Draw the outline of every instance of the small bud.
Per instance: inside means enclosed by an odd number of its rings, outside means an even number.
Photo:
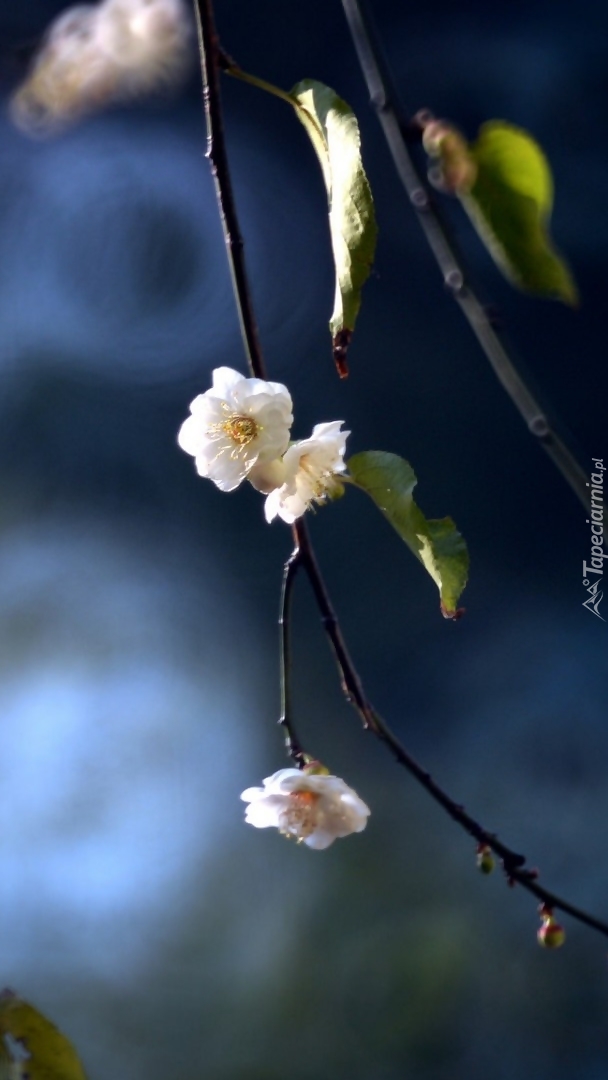
[[[325,496],[329,501],[335,501],[341,498],[345,493],[345,486],[335,476],[332,481],[328,486]]]
[[[488,845],[480,844],[477,849],[477,858],[476,856],[477,867],[482,874],[486,875],[491,874],[495,867],[495,862],[491,848]]]
[[[423,130],[423,147],[430,158],[438,160],[440,166],[429,171],[429,180],[435,187],[447,193],[467,193],[473,186],[477,176],[477,165],[470,152],[467,142],[457,129],[446,120],[433,120]]]
[[[412,123],[416,125],[423,131],[435,120],[434,114],[429,109],[423,108],[416,113],[412,119]]]
[[[446,120],[432,120],[424,123],[423,146],[428,155],[436,158],[441,156],[441,149],[442,143],[446,138],[451,136],[454,131],[453,127]]]
[[[281,458],[253,465],[246,477],[255,489],[264,494],[268,494],[272,491],[281,486],[285,478],[285,467]]]
[[[302,772],[306,775],[321,775],[326,776],[331,775],[330,770],[317,760],[305,755],[304,759],[305,763]]]
[[[554,949],[561,947],[565,941],[565,931],[561,925],[557,922],[548,908],[543,905],[540,910],[542,923],[537,932],[537,938],[540,945],[545,948]]]

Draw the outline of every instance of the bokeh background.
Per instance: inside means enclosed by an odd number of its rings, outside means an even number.
[[[195,68],[183,94],[97,115],[52,141],[32,142],[0,117],[0,795],[0,978],[50,1015],[74,1039],[92,1080],[321,1080],[502,1080],[604,1080],[608,1075],[608,970],[603,939],[569,922],[567,947],[554,955],[538,949],[533,898],[476,874],[474,847],[360,728],[344,701],[304,580],[296,601],[296,716],[305,744],[357,789],[373,810],[367,831],[319,854],[243,826],[239,792],[284,764],[278,716],[277,606],[282,563],[291,548],[288,528],[264,524],[261,498],[251,488],[226,496],[199,479],[174,439],[192,398],[207,387],[213,366],[244,363],[208,166]],[[608,917],[606,625],[582,607],[581,565],[590,550],[584,511],[524,428],[443,286],[395,175],[363,87],[338,1],[216,0],[223,46],[245,67],[287,88],[307,75],[334,85],[357,111],[381,229],[375,274],[367,286],[346,384],[333,371],[326,325],[333,291],[322,182],[305,134],[282,104],[242,85],[224,83],[227,140],[270,377],[290,384],[299,437],[321,420],[345,419],[352,449],[383,448],[406,456],[418,471],[418,500],[428,515],[452,514],[467,539],[473,561],[464,619],[453,625],[440,618],[434,586],[369,504],[355,492],[310,520],[314,541],[348,640],[370,695],[409,747],[460,801],[542,869],[543,882]],[[553,234],[571,262],[583,299],[577,312],[510,291],[454,206],[447,207],[483,296],[498,307],[528,377],[585,464],[608,455],[606,347],[606,159],[608,92],[603,1],[416,5],[379,0],[373,6],[406,107],[449,116],[471,137],[484,119],[502,117],[531,130],[549,153],[557,184]],[[23,74],[23,56],[64,5],[56,0],[0,3],[0,77],[5,101]]]

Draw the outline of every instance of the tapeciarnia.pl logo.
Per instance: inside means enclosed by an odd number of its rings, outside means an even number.
[[[592,458],[594,469],[591,474],[590,481],[587,485],[590,489],[590,517],[586,522],[591,525],[591,539],[590,562],[583,561],[583,579],[582,583],[589,595],[582,605],[602,620],[605,621],[599,610],[599,606],[603,596],[603,584],[604,560],[608,558],[608,553],[604,551],[604,472],[606,468],[601,458]]]

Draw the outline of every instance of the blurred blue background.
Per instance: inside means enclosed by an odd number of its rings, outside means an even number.
[[[0,554],[1,776],[0,979],[50,1014],[77,1044],[92,1080],[280,1080],[396,1080],[406,1075],[421,1080],[604,1080],[608,1075],[608,972],[603,939],[569,922],[567,948],[553,955],[538,950],[533,898],[475,873],[474,847],[360,728],[343,700],[304,580],[296,593],[296,716],[304,744],[356,788],[373,810],[367,831],[318,854],[244,827],[239,792],[285,764],[278,731],[277,605],[282,563],[291,548],[288,528],[265,526],[260,498],[251,488],[226,496],[199,479],[174,439],[192,398],[208,386],[213,367],[244,363],[208,165],[198,83],[195,75],[180,97],[107,112],[50,141],[32,142],[0,118]],[[531,439],[449,298],[395,176],[356,65],[339,3],[216,0],[222,45],[245,67],[287,88],[307,75],[332,84],[357,110],[380,226],[376,271],[366,288],[346,384],[332,370],[327,325],[333,290],[322,181],[304,132],[281,103],[234,82],[223,85],[230,159],[270,377],[287,382],[295,400],[297,438],[317,422],[341,418],[352,431],[350,452],[374,447],[401,453],[418,471],[418,502],[429,516],[452,515],[469,543],[472,567],[464,620],[449,625],[439,615],[435,588],[389,528],[355,492],[310,520],[323,570],[368,692],[415,755],[476,815],[541,868],[545,884],[608,917],[606,668],[607,626],[582,607],[581,565],[590,550],[584,511]],[[605,345],[607,83],[602,3],[413,5],[377,0],[373,8],[408,110],[430,107],[472,135],[486,118],[501,117],[532,130],[552,160],[557,192],[553,231],[577,278],[583,303],[576,312],[510,291],[453,204],[445,205],[483,295],[497,304],[529,378],[586,467],[608,453]],[[0,76],[5,100],[24,73],[22,55],[65,4],[41,0],[20,6],[0,3]]]

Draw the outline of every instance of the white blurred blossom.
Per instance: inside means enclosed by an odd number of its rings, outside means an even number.
[[[214,370],[212,388],[196,397],[190,406],[191,415],[182,425],[178,437],[180,447],[195,458],[196,469],[201,476],[209,478],[223,491],[232,491],[248,476],[260,490],[267,490],[275,482],[272,478],[274,469],[276,483],[284,475],[281,457],[288,445],[291,426],[293,421],[291,396],[284,385],[255,378],[247,378],[233,369],[223,367]]]
[[[270,492],[265,504],[265,515],[268,522],[272,521],[277,515],[290,525],[313,504],[341,494],[343,489],[339,477],[346,469],[344,455],[348,431],[340,431],[343,421],[335,421],[316,425],[310,438],[293,443],[283,456],[284,478],[281,486]]]
[[[106,0],[101,9],[103,15],[100,28],[103,49],[121,71],[121,82],[124,93],[144,93],[171,82],[182,73],[188,57],[191,29],[189,14],[183,0]]]
[[[51,134],[103,107],[162,87],[176,84],[186,75],[191,51],[191,20],[184,0],[106,0],[98,5],[77,5],[62,13],[49,28],[25,80],[12,97],[10,111],[15,123],[27,133],[40,135]]]
[[[263,787],[248,788],[240,797],[248,804],[245,821],[257,828],[276,827],[284,835],[319,851],[329,847],[335,839],[363,831],[366,826],[370,810],[354,791],[341,779],[333,775],[310,773],[293,768],[285,768],[263,781]]]

